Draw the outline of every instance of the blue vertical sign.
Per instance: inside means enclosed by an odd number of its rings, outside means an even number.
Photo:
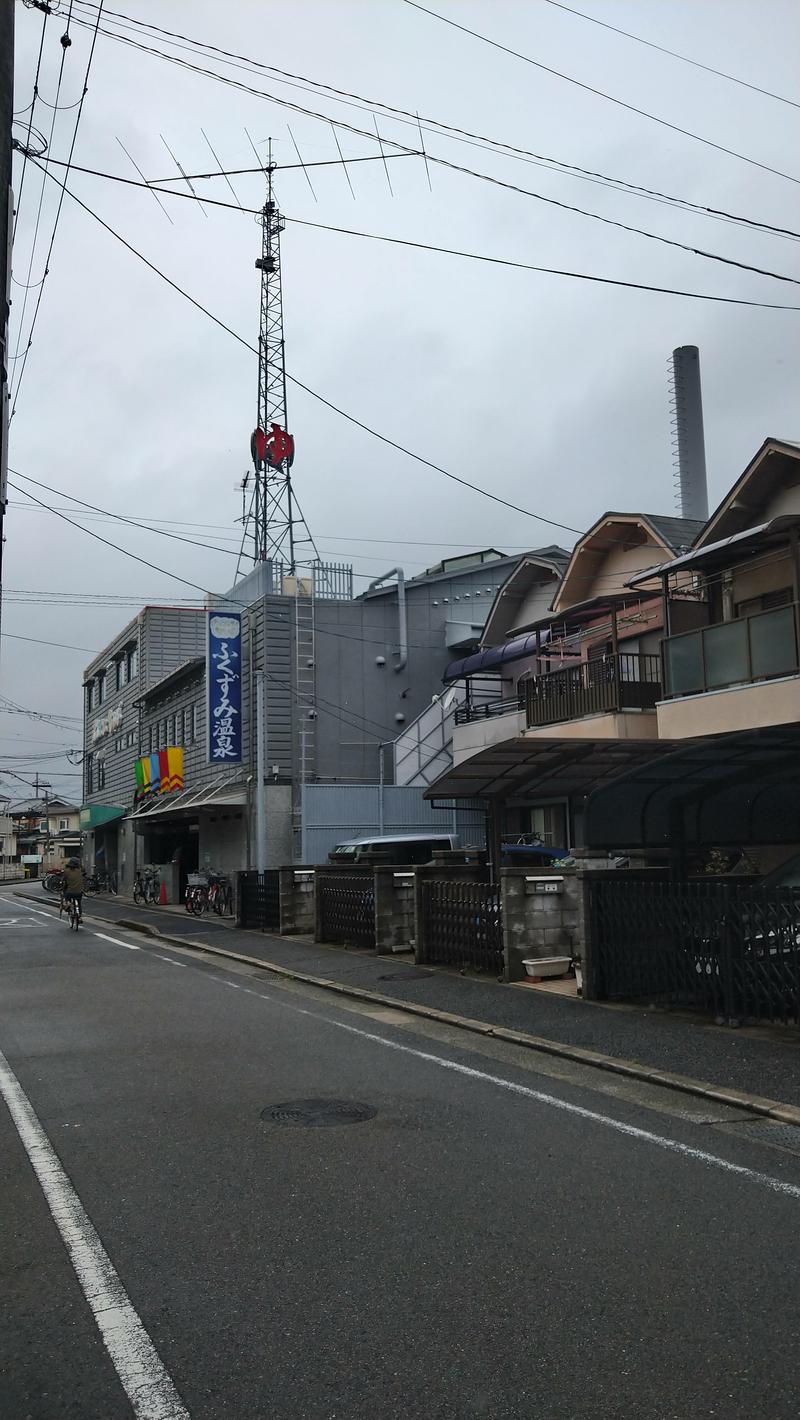
[[[207,633],[207,757],[210,764],[230,763],[234,764],[242,762],[241,627],[241,614],[224,611],[209,610],[208,614]]]

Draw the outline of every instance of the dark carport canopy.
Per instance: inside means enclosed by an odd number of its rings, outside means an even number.
[[[584,825],[585,841],[590,848],[625,849],[638,845],[648,849],[725,847],[764,844],[800,844],[800,725],[788,725],[694,740],[625,770],[609,783],[595,787],[588,800]]]
[[[588,794],[601,783],[613,779],[633,766],[665,753],[673,746],[645,740],[581,739],[570,740],[515,737],[492,745],[474,754],[442,775],[425,793],[427,799],[484,798],[505,801],[520,794],[556,797]]]

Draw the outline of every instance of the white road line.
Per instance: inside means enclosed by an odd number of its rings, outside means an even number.
[[[38,909],[16,902],[12,899],[5,897],[0,897],[0,901],[12,906],[43,917],[50,921],[58,920],[54,916],[53,911],[46,911]]]
[[[514,1094],[610,1129],[623,1135],[749,1180],[776,1192],[800,1200],[800,1186],[732,1162],[722,1157],[613,1118],[554,1096],[442,1057],[358,1028],[269,995],[238,986],[243,992],[284,1008],[395,1051],[409,1055],[471,1079],[491,1084]],[[97,937],[132,950],[142,949],[96,932]],[[203,974],[209,980],[222,985],[237,986],[220,977]]]
[[[0,1089],[37,1178],[114,1367],[129,1400],[136,1420],[190,1420],[189,1414],[164,1367],[97,1234],[36,1115],[31,1104],[4,1056],[0,1051]]]
[[[92,935],[100,939],[136,952],[141,951],[141,947],[137,945],[125,942],[98,932],[92,932]]]

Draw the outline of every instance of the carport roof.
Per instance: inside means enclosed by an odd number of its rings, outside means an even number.
[[[752,844],[800,844],[800,724],[695,739],[677,748],[673,741],[668,753],[628,766],[609,783],[596,785],[587,803],[584,829],[588,847],[608,849],[640,845],[646,848],[737,846]]]
[[[575,794],[588,794],[602,782],[616,777],[633,766],[665,753],[672,747],[671,743],[642,740],[581,739],[577,740],[526,738],[518,736],[492,745],[454,766],[437,780],[425,793],[427,799],[468,798],[489,798],[506,799],[523,792],[559,797]]]

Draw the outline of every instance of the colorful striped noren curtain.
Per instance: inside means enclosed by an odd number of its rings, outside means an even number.
[[[184,776],[183,749],[179,747],[170,747],[140,758],[136,765],[137,788],[139,797],[157,793],[165,793],[184,789]]]

